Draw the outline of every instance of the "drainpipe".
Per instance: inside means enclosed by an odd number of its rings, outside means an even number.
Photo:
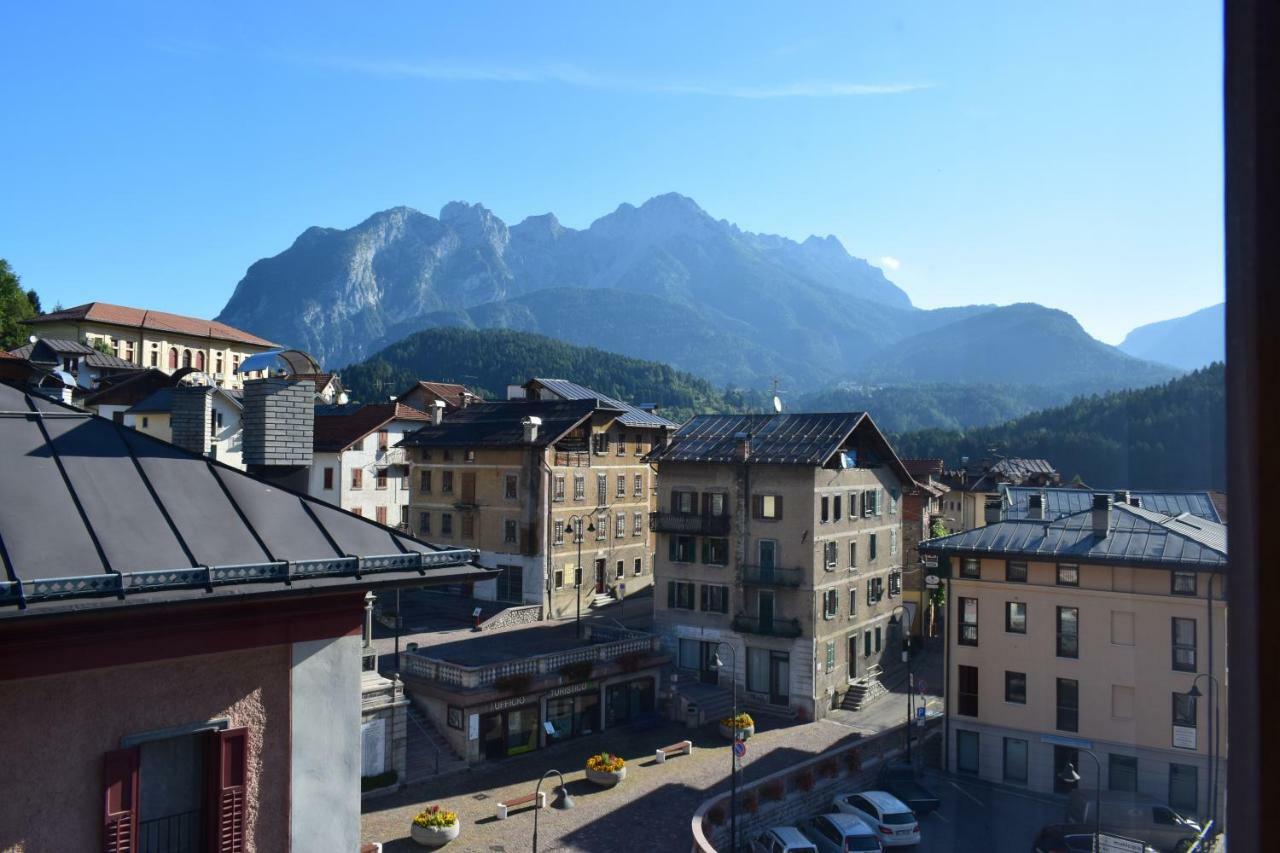
[[[945,579],[946,587],[945,617],[944,622],[944,653],[943,692],[944,743],[942,761],[944,773],[950,772],[950,745],[949,734],[950,712],[950,694],[949,683],[950,677],[949,654],[952,626],[951,611],[953,600],[950,572],[949,570]]]
[[[1207,613],[1207,643],[1208,671],[1212,677],[1211,682],[1213,689],[1208,715],[1209,752],[1210,770],[1210,818],[1217,825],[1218,821],[1217,808],[1218,786],[1218,753],[1219,749],[1218,738],[1218,728],[1215,724],[1215,717],[1219,717],[1220,694],[1223,688],[1214,673],[1214,655],[1213,584],[1222,567],[1217,565],[1210,574],[1206,599]],[[1225,588],[1222,594],[1225,600]]]

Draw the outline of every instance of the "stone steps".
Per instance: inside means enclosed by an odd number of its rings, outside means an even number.
[[[419,782],[434,776],[466,769],[468,765],[464,759],[456,754],[428,717],[411,704],[408,709],[406,728],[406,762],[405,783]]]
[[[887,694],[888,690],[877,677],[863,677],[852,682],[847,692],[843,696],[840,707],[845,710],[858,711],[866,707],[877,699]]]
[[[588,607],[592,609],[607,606],[616,603],[617,600],[609,593],[596,593]]]

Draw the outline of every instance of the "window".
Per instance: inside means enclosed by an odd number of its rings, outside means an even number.
[[[1172,696],[1172,721],[1174,726],[1195,728],[1197,724],[1197,698],[1189,693],[1180,693],[1174,692]]]
[[[1021,672],[1005,671],[1005,702],[1017,704],[1026,704],[1026,674]]]
[[[957,730],[956,737],[957,760],[956,764],[958,772],[975,775],[979,774],[979,736],[978,732],[962,730]]]
[[[728,564],[728,540],[724,538],[705,538],[703,542],[702,561],[707,564],[723,566]]]
[[[642,437],[638,434],[634,435],[633,434],[634,455],[639,456],[644,455],[644,448],[642,442]]]
[[[864,632],[863,637],[863,654],[865,658],[869,658],[872,653],[872,636],[870,630]]]
[[[620,580],[624,577],[625,573],[623,560],[617,560],[615,568],[615,579]]]
[[[419,512],[419,519],[418,530],[420,534],[430,534],[431,530],[431,514],[428,512]]]
[[[1057,566],[1056,581],[1057,585],[1079,586],[1079,567],[1075,564],[1060,564]]]
[[[830,541],[823,544],[824,561],[824,565],[827,570],[836,568],[838,561],[838,542]]]
[[[691,536],[671,536],[669,542],[669,559],[673,562],[693,563],[696,559],[696,538]]]
[[[554,478],[553,495],[553,501],[562,503],[565,499],[565,475],[558,475]]]
[[[643,571],[643,562],[642,558],[635,558],[633,562],[633,574],[636,576],[640,576]]]
[[[1170,807],[1188,812],[1194,812],[1199,808],[1198,791],[1197,768],[1193,765],[1170,763],[1169,768],[1168,803]]]
[[[508,519],[504,521],[504,543],[513,544],[517,542],[518,538],[518,526],[516,520]],[[466,521],[470,516],[464,516],[464,531],[466,526]]]
[[[523,601],[523,570],[521,566],[515,565],[497,565],[500,573],[496,579],[496,599],[500,601],[519,602]]]
[[[823,496],[820,500],[820,523],[828,523],[830,520],[830,501],[829,497]]]
[[[882,630],[881,626],[876,626],[874,630],[875,634],[875,652],[880,653],[882,646]]]
[[[601,541],[606,540],[608,536],[609,524],[609,517],[605,512],[597,516],[595,524],[596,528],[596,540]]]
[[[972,579],[980,579],[981,575],[980,566],[980,560],[976,558],[962,558],[960,577]]]
[[[564,543],[564,520],[555,520],[553,528],[553,544],[559,545]]]
[[[399,526],[403,529],[407,530],[409,526],[410,511],[408,505],[403,505],[399,507]]]
[[[856,521],[859,513],[858,505],[859,493],[854,491],[848,493],[847,497],[848,515],[848,520],[851,522]]]
[[[637,473],[633,478],[633,496],[640,497],[643,495],[643,475]]]
[[[898,530],[896,527],[890,529],[890,557],[896,557],[898,553]]]
[[[1023,583],[1027,582],[1028,576],[1027,562],[1015,561],[1006,561],[1006,582],[1019,582]]]
[[[687,514],[696,514],[697,493],[693,492],[672,490],[671,509],[672,513]]]
[[[700,610],[704,611],[724,614],[728,613],[728,597],[729,587],[720,585],[702,585],[701,590]]]
[[[1057,678],[1056,683],[1057,709],[1056,729],[1063,731],[1078,732],[1079,693],[1079,685],[1077,680],[1073,679]]]
[[[387,490],[387,470],[384,466],[376,469],[375,474],[375,488],[379,490]]]
[[[461,537],[465,539],[470,539],[474,538],[474,516],[468,512],[461,515]]]
[[[608,433],[594,433],[591,437],[593,452],[599,455],[607,453],[610,442]]]
[[[783,499],[781,495],[754,495],[752,501],[752,518],[768,520],[781,520],[783,511]]]
[[[890,514],[897,514],[899,505],[899,498],[900,492],[895,486],[890,492],[889,510]]]
[[[959,628],[958,645],[978,646],[978,599],[961,597],[959,601],[959,607],[961,618]]]
[[[633,527],[632,536],[639,536],[643,535],[644,529],[644,514],[638,511],[633,513]]]
[[[1137,758],[1133,756],[1128,756],[1111,753],[1108,757],[1108,790],[1116,791],[1137,792]]]
[[[867,580],[867,599],[868,607],[877,603],[883,598],[883,578],[872,578]]]
[[[449,536],[452,535],[452,525],[453,517],[452,513],[445,512],[441,514],[441,522],[440,529],[441,535]]]
[[[849,568],[852,569],[856,568],[858,564],[858,556],[857,541],[851,541],[848,548],[849,554]]]
[[[582,501],[585,497],[585,479],[583,475],[575,475],[574,482],[574,501]]]
[[[363,517],[363,507],[359,506],[356,506],[352,508],[351,512],[358,517]]]
[[[505,483],[504,494],[504,499],[512,501],[516,500],[518,496],[518,474],[506,474],[504,479]]]
[[[1072,607],[1057,607],[1057,635],[1056,652],[1058,657],[1079,658],[1078,631],[1078,621],[1079,615],[1078,608]]]
[[[958,670],[957,714],[966,716],[977,717],[979,708],[978,697],[978,667],[959,665]]]
[[[379,430],[377,434],[378,446],[378,451],[387,451],[389,444],[389,431],[385,430]]]
[[[453,494],[454,471],[443,471],[441,479],[441,490],[443,494]]]
[[[178,369],[178,352],[176,348],[171,347],[168,351],[168,367],[173,370]]]
[[[447,462],[452,461],[453,457],[453,453],[451,449],[444,449],[442,452],[442,460]]]
[[[154,368],[158,367],[158,352],[154,350],[149,353],[149,366]]]
[[[842,519],[842,497],[836,494],[833,498],[833,521],[839,521]]]
[[[325,467],[323,477],[323,488],[326,490],[332,490],[334,487],[334,471],[333,467]]]
[[[746,658],[746,690],[757,693],[768,694],[770,690],[771,650],[764,648],[754,648],[748,647]]]
[[[856,585],[854,585],[849,588],[849,614],[851,618],[856,614],[858,590]]]
[[[626,494],[626,474],[620,474],[616,476],[615,493],[615,498],[623,498]]]
[[[865,517],[880,515],[879,496],[879,489],[872,489],[861,493],[862,503],[862,515]]]
[[[607,503],[607,498],[608,478],[607,474],[597,474],[597,506],[605,506]]]
[[[573,564],[569,563],[565,563],[563,567],[557,567],[554,573],[553,582],[555,589],[563,588],[566,575],[573,575]]]
[[[835,589],[825,590],[822,595],[823,609],[823,618],[829,620],[835,618],[838,614],[839,591]]]
[[[387,508],[384,506],[377,506],[375,509],[375,519],[378,524],[386,525],[387,520]]]
[[[901,594],[901,587],[902,575],[901,571],[891,571],[888,576],[888,594],[890,598],[896,597]]]
[[[1027,607],[1026,603],[1020,602],[1006,602],[1006,632],[1010,633],[1027,634]]]
[[[617,456],[624,456],[626,451],[626,446],[625,435],[621,434],[618,437],[616,453]]]
[[[834,671],[836,666],[836,653],[834,641],[828,641],[825,648],[826,670],[829,674]]]
[[[1171,582],[1171,593],[1175,595],[1189,595],[1193,596],[1197,594],[1197,580],[1195,572],[1182,572],[1176,571],[1172,573]]]
[[[877,534],[871,533],[868,537],[868,558],[870,562],[875,562],[877,559]]]
[[[423,493],[430,493],[432,489],[432,471],[428,470],[422,470],[420,473],[419,491]]]
[[[615,538],[624,538],[626,534],[627,526],[626,528],[627,516],[625,512],[619,512],[615,514]]]
[[[1177,671],[1196,673],[1197,662],[1196,657],[1196,620],[1191,618],[1181,618],[1173,617],[1172,622],[1172,669]]]
[[[1027,740],[1005,737],[1003,741],[1004,745],[1004,781],[1024,784],[1027,780],[1028,744]]]
[[[694,583],[685,582],[669,581],[667,587],[667,607],[675,609],[694,609]]]
[[[363,469],[356,467],[351,470],[351,488],[354,490],[358,490],[362,489],[363,475]]]

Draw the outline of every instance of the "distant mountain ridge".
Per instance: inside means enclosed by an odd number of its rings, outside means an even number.
[[[1178,318],[1147,324],[1133,329],[1117,348],[1133,356],[1189,370],[1199,368],[1224,359],[1225,349],[1225,303],[1220,303]]]
[[[511,227],[481,205],[451,201],[436,218],[405,207],[379,212],[351,229],[309,228],[284,253],[253,263],[217,319],[312,352],[329,368],[354,362],[420,329],[451,325],[475,328],[508,328],[549,335],[569,342],[665,362],[722,384],[762,389],[774,378],[797,390],[817,389],[839,381],[930,381],[929,372],[948,368],[945,362],[908,364],[905,359],[931,348],[919,338],[982,315],[978,328],[993,328],[1005,314],[1015,314],[1032,327],[1042,322],[1047,352],[1080,356],[1066,367],[1024,351],[996,376],[976,372],[963,381],[1104,389],[1159,382],[1178,373],[1166,367],[1147,366],[1089,337],[1082,329],[1020,307],[971,306],[922,311],[876,267],[849,254],[834,236],[799,241],[748,232],[709,215],[690,199],[671,192],[636,206],[625,204],[581,230],[564,227],[552,214],[530,217]],[[993,366],[980,359],[967,360],[975,371]]]

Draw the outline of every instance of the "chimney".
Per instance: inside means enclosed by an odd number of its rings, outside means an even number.
[[[1101,493],[1093,495],[1092,512],[1092,524],[1094,535],[1103,538],[1108,537],[1110,525],[1110,513],[1112,505],[1112,495]]]
[[[984,507],[984,524],[990,524],[996,523],[1002,520],[1003,500],[998,496],[989,496],[985,498]]]
[[[1116,490],[1114,493],[1114,504],[1131,504],[1131,499],[1130,492],[1127,490]]]
[[[735,459],[740,462],[745,462],[749,460],[751,453],[751,443],[749,434],[745,432],[738,432],[734,437],[736,442],[735,451]]]
[[[172,443],[190,452],[205,456],[210,454],[213,413],[212,408],[212,387],[180,384],[173,388],[171,414],[171,439]]]
[[[1142,508],[1142,501],[1140,496],[1136,495],[1130,495],[1128,503],[1132,506]]]
[[[542,422],[541,418],[534,416],[527,416],[522,421],[524,442],[531,443],[537,439],[539,428]]]
[[[1028,518],[1038,520],[1042,520],[1045,518],[1044,505],[1045,496],[1040,493],[1034,493],[1028,496]]]
[[[446,407],[446,403],[442,400],[435,400],[432,404],[431,420],[434,425],[439,425],[442,421]]]
[[[307,470],[312,463],[315,408],[315,383],[310,380],[295,380],[286,375],[245,381],[243,396],[243,460],[250,473],[302,491],[307,490]]]

